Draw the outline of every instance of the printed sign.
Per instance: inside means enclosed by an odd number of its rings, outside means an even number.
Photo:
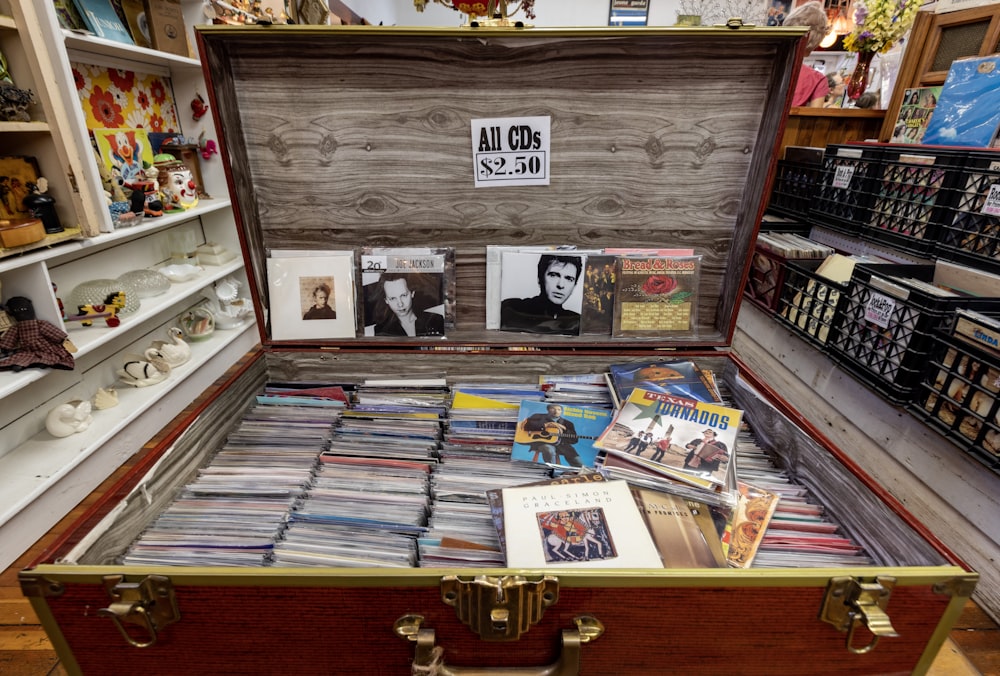
[[[1000,183],[995,183],[991,185],[984,204],[981,210],[982,214],[994,216],[1000,216]]]
[[[871,322],[882,328],[888,328],[893,313],[895,308],[895,301],[893,298],[879,294],[873,293],[869,299],[865,309],[865,320]]]
[[[841,165],[836,167],[832,185],[834,188],[845,189],[849,188],[852,179],[856,169],[855,165]]]
[[[472,120],[472,132],[473,168],[475,187],[545,185],[549,185],[550,151],[550,132],[551,118],[547,116],[538,117],[502,118]]]

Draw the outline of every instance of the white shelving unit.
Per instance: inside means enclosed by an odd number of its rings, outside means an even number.
[[[38,316],[66,329],[77,348],[73,371],[33,369],[0,373],[0,569],[8,567],[25,550],[259,340],[252,320],[234,329],[214,331],[207,339],[191,342],[192,359],[172,371],[166,381],[139,389],[118,382],[117,372],[128,358],[141,354],[155,340],[163,340],[180,315],[203,302],[219,279],[234,278],[246,284],[242,260],[205,268],[195,279],[175,284],[162,296],[142,299],[138,310],[121,316],[121,325],[111,328],[98,319],[91,328],[63,321],[56,296],[65,299],[77,284],[92,279],[113,279],[130,270],[158,267],[168,261],[170,233],[192,231],[198,243],[211,241],[237,253],[239,244],[221,160],[216,157],[201,166],[205,191],[212,196],[186,212],[145,219],[133,227],[115,230],[105,200],[70,64],[78,62],[169,77],[184,136],[215,135],[211,113],[195,122],[186,105],[197,94],[206,94],[199,60],[121,44],[61,29],[51,2],[35,0],[0,0],[0,48],[8,60],[16,85],[33,90],[39,103],[31,108],[31,122],[0,122],[1,154],[34,156],[49,184],[63,226],[79,227],[84,237],[0,259],[0,291],[3,301],[18,294],[32,299]],[[93,423],[85,432],[57,439],[45,431],[45,417],[52,408],[71,400],[90,400],[99,389],[114,386],[119,396],[119,406],[93,412]],[[191,46],[195,45],[192,26],[202,20],[202,0],[182,0]]]

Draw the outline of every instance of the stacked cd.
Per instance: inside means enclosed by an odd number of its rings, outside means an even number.
[[[239,426],[230,434],[225,444],[181,491],[176,499],[141,535],[125,554],[123,563],[127,565],[255,566],[267,565],[275,540],[279,537],[291,508],[311,483],[317,457],[327,442],[340,411],[332,408],[259,404],[248,412]]]
[[[541,480],[550,475],[548,468],[539,464],[484,457],[444,459],[435,469],[431,477],[432,514],[428,522],[429,529],[419,539],[420,567],[477,567],[502,566],[504,561],[492,512],[486,498],[486,491]]]

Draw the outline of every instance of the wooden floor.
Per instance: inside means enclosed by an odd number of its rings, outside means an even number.
[[[51,645],[29,603],[21,594],[17,578],[18,572],[38,557],[58,536],[78,519],[102,493],[112,486],[133,467],[140,458],[150,451],[158,440],[154,438],[50,531],[42,536],[33,547],[0,576],[0,676],[61,676],[65,674]],[[1000,629],[974,602],[969,602],[929,672],[930,676],[1000,676]]]

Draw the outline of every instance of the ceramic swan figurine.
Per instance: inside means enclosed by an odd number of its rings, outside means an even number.
[[[155,367],[160,372],[168,375],[172,369],[171,366],[161,351],[151,347],[145,350],[144,355],[145,359]]]
[[[148,361],[142,360],[132,360],[126,362],[123,368],[118,370],[118,374],[123,383],[136,387],[144,387],[162,382],[166,378],[168,374],[156,368],[154,364]]]
[[[187,362],[191,356],[191,349],[187,342],[183,339],[183,333],[179,327],[172,327],[167,331],[171,341],[154,341],[150,349],[146,351],[147,359],[151,349],[158,353],[160,358],[173,368],[181,365]]]
[[[89,401],[72,401],[60,405],[51,410],[46,417],[46,429],[52,436],[60,438],[69,436],[75,433],[84,431],[89,427],[93,419],[91,414],[92,408]]]

